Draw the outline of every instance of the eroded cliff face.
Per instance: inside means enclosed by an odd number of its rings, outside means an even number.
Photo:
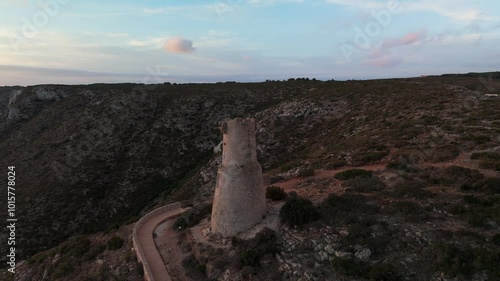
[[[158,203],[170,200],[207,200],[213,196],[217,171],[221,156],[213,150],[221,141],[217,123],[227,118],[247,117],[256,119],[257,155],[264,173],[288,177],[296,175],[301,168],[331,168],[372,163],[417,152],[422,158],[448,157],[458,150],[470,150],[475,144],[458,137],[462,134],[474,135],[481,127],[495,125],[497,108],[479,93],[436,83],[416,83],[412,81],[397,80],[393,81],[305,82],[273,82],[249,84],[225,83],[206,85],[156,85],[144,91],[134,91],[135,85],[41,86],[22,88],[0,88],[0,162],[2,166],[15,165],[18,177],[19,254],[22,258],[58,244],[69,236],[102,230],[131,221]],[[425,116],[435,116],[442,123],[429,125]],[[466,119],[478,120],[478,124],[466,123],[463,128],[455,126]],[[482,130],[481,134],[492,133],[490,143],[498,140],[495,132]],[[445,136],[437,145],[433,139],[436,134]],[[469,100],[476,101],[471,105],[463,106]],[[0,220],[5,218],[5,212],[0,212]],[[489,118],[482,118],[479,114],[488,114]]]
[[[0,158],[3,166],[16,165],[18,180],[19,254],[22,258],[54,245],[67,237],[79,233],[92,232],[124,223],[166,196],[194,168],[216,160],[212,151],[220,141],[217,125],[219,121],[236,116],[251,116],[299,93],[301,89],[291,90],[288,94],[257,85],[246,87],[221,84],[203,87],[193,85],[159,86],[145,94],[132,90],[136,85],[44,86],[10,89],[2,93],[0,103]],[[196,194],[200,186],[192,187],[192,193]],[[203,193],[204,198],[211,195],[209,190]]]

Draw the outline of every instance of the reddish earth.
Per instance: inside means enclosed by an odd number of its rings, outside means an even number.
[[[175,231],[172,227],[174,220],[167,220],[155,229],[153,229],[159,221],[164,220],[169,214],[165,214],[153,219],[144,226],[141,233],[148,253],[155,276],[164,276],[167,271],[167,267],[172,279],[156,279],[159,280],[171,280],[190,281],[182,265],[182,261],[190,252],[185,253],[180,246],[182,240],[179,232]],[[295,191],[301,196],[307,197],[316,203],[321,202],[328,194],[335,193],[340,194],[344,192],[344,188],[341,185],[341,181],[334,179],[333,176],[340,172],[351,169],[362,169],[376,172],[385,170],[386,164],[376,164],[367,166],[355,167],[345,167],[333,170],[316,170],[314,176],[305,178],[293,178],[273,184],[281,187],[287,192]],[[420,165],[421,168],[430,167],[448,167],[454,165],[477,169],[486,176],[490,177],[499,176],[500,173],[490,170],[478,169],[477,165],[477,161],[470,160],[471,153],[463,153],[452,161],[440,163],[424,163]],[[192,229],[194,237],[199,242],[212,244],[216,247],[221,247],[207,240],[205,236],[201,234],[203,228],[208,226],[206,219],[203,223],[197,226]],[[446,192],[449,194],[450,190],[443,191],[441,187],[431,187],[427,189],[436,193]],[[462,228],[459,224],[448,223],[448,228]],[[156,241],[153,240],[152,235],[154,230],[156,233]],[[182,211],[182,209],[171,211],[176,212]],[[386,198],[379,198],[381,200],[385,202]],[[428,227],[435,227],[431,225]]]

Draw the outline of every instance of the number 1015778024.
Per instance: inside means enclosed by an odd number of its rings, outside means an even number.
[[[15,167],[13,166],[9,166],[8,169],[7,176],[8,200],[8,206],[9,218],[15,218],[15,205],[16,197],[15,193],[16,177]]]

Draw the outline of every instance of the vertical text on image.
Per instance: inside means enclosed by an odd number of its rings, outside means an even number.
[[[15,166],[8,166],[7,169],[7,195],[8,209],[7,228],[9,232],[7,243],[8,247],[7,262],[8,266],[8,271],[11,273],[15,273],[16,267],[16,225],[17,221],[16,214],[16,175]]]

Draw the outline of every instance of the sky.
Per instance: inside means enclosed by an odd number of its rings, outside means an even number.
[[[433,74],[498,71],[500,64],[500,1],[496,0],[210,0],[191,0],[187,1],[159,0],[0,0],[0,85],[75,84],[133,82],[144,83],[183,82],[258,81],[304,77],[339,80],[408,77]]]

